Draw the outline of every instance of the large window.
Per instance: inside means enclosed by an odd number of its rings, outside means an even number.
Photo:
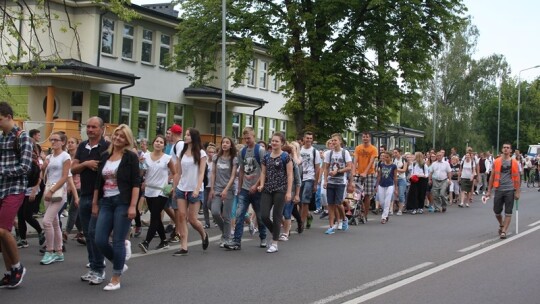
[[[157,114],[156,134],[165,134],[165,133],[167,129],[167,103],[165,102],[158,102],[157,107],[157,111],[156,116]]]
[[[108,54],[113,55],[114,47],[114,39],[115,23],[113,20],[106,18],[103,19],[102,30],[102,39],[101,52],[104,53]]]
[[[269,119],[269,136],[273,135],[276,131],[276,127],[277,123],[276,119]]]
[[[221,134],[221,127],[222,121],[221,112],[210,112],[210,122],[211,130],[212,134]]]
[[[256,76],[255,72],[256,66],[256,60],[251,60],[248,65],[247,70],[247,85],[251,86],[255,86]]]
[[[259,63],[259,88],[265,89],[269,88],[267,87],[268,81],[268,62],[260,60]]]
[[[140,99],[139,102],[139,107],[138,126],[138,130],[137,135],[138,139],[148,139],[148,131],[150,108],[150,100]]]
[[[165,66],[169,65],[170,60],[170,54],[171,36],[162,34],[161,36],[160,53],[160,66]]]
[[[287,121],[282,120],[281,122],[280,120],[280,132],[283,133],[284,137],[287,138],[286,134],[287,130]]]
[[[277,76],[275,75],[273,75],[272,80],[271,86],[271,90],[277,92],[279,89],[279,80]]]
[[[241,117],[240,114],[236,113],[235,112],[232,116],[232,138],[236,140],[237,141],[240,137],[240,121]]]
[[[81,91],[72,91],[71,98],[71,119],[73,120],[82,121],[82,116],[83,96],[83,92]]]
[[[111,102],[112,96],[108,94],[101,94],[99,95],[98,108],[98,117],[102,118],[103,122],[106,123],[110,123],[111,121]]]
[[[265,134],[264,136],[265,126],[265,118],[263,117],[258,117],[258,125],[257,134],[258,140],[262,140],[266,141]]]
[[[131,97],[127,97],[123,96],[122,98],[121,107],[121,111],[120,124],[132,125],[131,124]]]
[[[153,32],[149,30],[145,29],[143,29],[142,38],[142,44],[141,61],[147,63],[151,63],[152,61],[153,36]]]
[[[176,104],[178,103],[174,104],[174,115],[173,120],[174,118],[174,123],[179,125],[183,127],[183,122],[184,106],[181,104]]]
[[[253,127],[253,116],[251,115],[245,115],[245,126],[248,127]]]
[[[134,39],[134,27],[130,25],[124,25],[123,37],[122,48],[122,57],[125,58],[129,59],[133,59]]]

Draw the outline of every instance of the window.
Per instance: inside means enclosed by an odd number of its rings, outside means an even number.
[[[210,116],[211,132],[217,134],[221,134],[221,123],[222,121],[221,112],[210,112]]]
[[[255,80],[256,82],[255,76],[256,78],[255,71],[255,65],[256,61],[255,60],[251,60],[247,68],[247,85],[251,86],[255,86]]]
[[[142,42],[142,46],[141,61],[147,63],[151,63],[152,61],[152,57],[153,37],[153,32],[149,30],[145,29],[143,29]]]
[[[269,122],[269,133],[270,137],[272,135],[276,132],[276,119],[270,119]]]
[[[71,95],[71,118],[72,120],[76,120],[80,122],[82,119],[82,114],[83,96],[83,92],[81,91],[73,91]]]
[[[263,117],[258,117],[258,126],[257,135],[259,140],[264,140],[266,141],[264,133],[265,129],[265,118]]]
[[[99,95],[98,108],[98,117],[102,118],[103,122],[106,123],[110,123],[111,121],[111,100],[112,96],[108,94],[101,94]]]
[[[103,19],[102,30],[102,39],[101,52],[104,53],[108,54],[113,55],[114,47],[114,36],[115,24],[113,20],[106,18]]]
[[[170,51],[171,37],[167,35],[162,34],[161,36],[160,53],[160,66],[167,66],[169,63],[170,55]]]
[[[253,127],[253,116],[249,115],[245,115],[245,126],[248,127]]]
[[[148,133],[149,111],[149,107],[150,101],[141,99],[139,101],[139,106],[138,127],[138,131],[137,135],[138,139],[144,139],[142,138],[148,139]]]
[[[240,138],[240,114],[236,113],[235,112],[232,116],[232,138],[236,140]]]
[[[133,59],[133,55],[134,33],[134,27],[130,25],[124,25],[123,37],[122,50],[122,57],[125,58],[129,59]]]
[[[278,75],[274,75],[272,78],[271,90],[277,92],[279,89],[279,80],[277,76]]]
[[[268,70],[268,62],[264,61],[260,60],[262,61],[259,61],[259,88],[265,89],[269,88],[267,86],[267,81],[268,73],[267,68]]]
[[[287,130],[287,121],[282,120],[280,123],[280,132],[283,133],[284,137],[287,138],[286,134]]]
[[[182,126],[183,126],[183,118],[184,106],[181,104],[174,104],[174,115],[173,120],[174,118],[174,123],[179,125]]]
[[[156,116],[157,114],[156,134],[165,134],[167,127],[167,103],[163,102],[158,102]]]
[[[127,97],[123,96],[122,98],[121,107],[121,111],[120,124],[132,125],[131,124],[131,97]]]

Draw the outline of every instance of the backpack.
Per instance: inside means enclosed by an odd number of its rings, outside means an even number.
[[[37,160],[39,156],[35,153],[32,147],[32,159],[30,169],[26,172],[27,178],[27,187],[34,187],[38,182],[40,177],[41,169],[39,164]],[[21,133],[22,135],[23,130],[17,130],[16,136],[13,143],[13,148],[16,155],[19,160],[21,158],[21,154],[20,143],[19,144]]]
[[[261,164],[260,155],[260,145],[256,144],[254,148],[254,155],[256,160],[260,167]],[[247,152],[247,147],[244,147],[241,151],[242,161],[244,160]]]
[[[183,140],[178,140],[174,145],[172,150],[173,154],[177,157],[177,152],[176,148],[178,143]]]
[[[281,160],[283,166],[286,174],[286,166],[288,153],[283,151],[282,152],[280,156]],[[264,156],[265,163],[269,163],[268,162],[270,158],[271,152],[267,152]]]

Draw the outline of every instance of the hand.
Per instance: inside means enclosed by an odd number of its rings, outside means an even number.
[[[227,189],[224,189],[221,194],[222,201],[226,200],[227,198]]]
[[[257,185],[252,185],[254,186],[251,186],[249,190],[250,194],[252,194],[258,191],[258,189]]]
[[[262,192],[263,188],[263,186],[258,186],[257,189],[258,192]]]
[[[93,171],[97,171],[99,165],[99,161],[95,160],[87,160],[89,161],[85,161],[84,163],[87,168]]]
[[[519,200],[520,196],[520,192],[518,191],[517,190],[514,194],[514,198],[515,200]]]
[[[214,196],[214,191],[212,190],[210,190],[208,197],[209,200],[212,200]]]
[[[287,202],[291,201],[291,193],[286,193],[285,198],[285,202]]]
[[[429,186],[430,185],[432,184],[432,180],[430,179],[428,182]]]
[[[313,193],[316,193],[318,188],[318,184],[316,183],[314,183],[313,186]]]
[[[298,194],[296,195],[295,196],[293,200],[293,203],[296,204],[298,204],[300,202],[300,198]]]
[[[324,182],[323,187],[325,189],[327,189],[327,182]]]
[[[73,202],[77,208],[79,207],[80,199],[78,196],[77,198],[75,198]]]
[[[362,173],[360,174],[361,178],[366,178],[367,176],[367,174],[366,173]]]
[[[192,192],[192,196],[193,198],[197,198],[199,195],[199,190],[196,190]]]
[[[128,211],[127,215],[128,219],[132,220],[134,219],[136,215],[136,211],[135,206],[131,206],[128,209]]]
[[[50,190],[46,192],[44,196],[44,200],[47,201],[52,201],[52,193],[53,195],[52,190],[51,192]]]
[[[99,212],[99,208],[97,204],[98,203],[92,203],[92,216],[97,217]]]

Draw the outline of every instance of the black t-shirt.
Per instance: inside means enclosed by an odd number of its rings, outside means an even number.
[[[107,150],[109,146],[109,142],[106,141],[102,138],[98,144],[91,149],[86,148],[88,141],[84,141],[81,143],[79,145],[76,152],[75,159],[78,159],[80,164],[88,160],[101,160],[101,154]],[[81,196],[86,196],[93,195],[94,190],[97,177],[97,171],[93,171],[87,168],[86,168],[80,173],[81,187]]]

